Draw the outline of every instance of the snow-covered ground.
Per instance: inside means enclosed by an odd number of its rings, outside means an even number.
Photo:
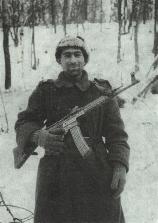
[[[18,49],[14,47],[12,40],[10,40],[11,63],[12,69],[12,88],[10,92],[4,92],[4,64],[2,42],[2,33],[0,30],[0,85],[5,103],[9,124],[9,133],[0,133],[0,192],[2,192],[6,203],[21,206],[33,211],[34,207],[34,198],[36,177],[38,162],[43,153],[41,149],[38,156],[31,157],[27,163],[19,170],[14,169],[12,150],[16,145],[15,141],[14,124],[16,120],[18,112],[26,107],[28,96],[40,79],[55,78],[60,70],[59,66],[55,61],[54,53],[57,42],[63,37],[63,32],[62,27],[58,27],[57,34],[54,34],[54,29],[50,26],[49,28],[43,27],[36,27],[35,31],[36,43],[36,55],[39,62],[37,70],[31,70],[31,30],[25,27],[23,40]],[[158,223],[158,214],[157,210],[158,206],[158,149],[157,151],[158,139],[157,135],[158,129],[158,96],[149,93],[145,100],[140,100],[134,105],[131,104],[132,97],[136,95],[141,85],[139,84],[121,95],[127,100],[125,107],[121,111],[129,137],[129,142],[131,149],[130,170],[128,175],[126,188],[122,196],[122,201],[126,219],[128,223]],[[130,35],[122,35],[122,52],[121,50],[122,61],[118,66],[116,62],[117,54],[117,33],[118,29],[117,24],[113,23],[103,24],[102,32],[100,32],[100,24],[85,24],[85,33],[80,25],[78,34],[85,38],[89,47],[90,55],[90,61],[86,68],[90,75],[90,79],[97,77],[109,79],[114,87],[118,87],[122,83],[127,85],[130,81],[130,72],[134,70],[134,57],[133,40],[130,40]],[[137,76],[138,79],[143,78],[148,70],[153,59],[153,55],[151,52],[153,44],[153,33],[148,31],[153,28],[153,23],[140,26],[139,35],[140,65],[140,71]],[[12,219],[4,207],[0,207],[0,222],[7,223]],[[2,104],[0,100],[0,128],[6,130],[6,125]],[[17,217],[25,217],[30,214],[19,210],[11,209]],[[75,25],[69,25],[67,29],[68,34],[77,34],[77,30]],[[22,57],[22,51],[24,52]]]

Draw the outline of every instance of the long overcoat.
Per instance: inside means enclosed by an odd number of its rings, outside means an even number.
[[[90,137],[90,145],[94,153],[93,159],[89,161],[83,160],[74,143],[70,133],[65,138],[65,147],[63,152],[59,154],[44,155],[41,159],[39,165],[37,179],[36,194],[35,199],[36,199],[34,223],[123,223],[125,222],[120,199],[113,199],[110,187],[112,176],[112,162],[119,162],[126,167],[128,172],[129,147],[127,143],[128,136],[124,129],[124,125],[120,115],[119,107],[115,99],[108,99],[106,102],[92,111],[86,116],[78,119],[83,137]],[[49,126],[59,120],[68,113],[76,106],[83,106],[100,96],[100,92],[93,82],[89,81],[85,70],[79,84],[74,84],[65,78],[64,74],[62,71],[57,80],[49,80],[40,82],[29,98],[28,105],[25,111],[19,113],[15,126],[17,137],[17,143],[27,154],[27,150],[30,146],[35,146],[30,139],[33,132],[45,126]]]

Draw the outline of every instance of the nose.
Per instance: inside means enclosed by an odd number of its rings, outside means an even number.
[[[76,58],[72,53],[71,58],[71,63],[75,63],[76,62]]]

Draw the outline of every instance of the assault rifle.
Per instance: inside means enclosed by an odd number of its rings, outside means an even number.
[[[63,118],[47,128],[45,129],[47,130],[59,128],[63,128],[66,134],[69,130],[73,138],[75,144],[83,159],[85,159],[89,157],[89,155],[93,153],[92,149],[87,145],[87,143],[82,135],[79,125],[78,121],[77,119],[82,116],[84,116],[91,111],[104,103],[109,99],[107,98],[113,98],[124,91],[135,85],[140,81],[136,80],[135,81],[128,85],[124,87],[115,89],[109,92],[104,91],[102,87],[103,93],[102,91],[103,95],[93,101],[82,107],[76,109],[72,112],[64,117]],[[13,149],[14,161],[14,165],[16,169],[19,169],[34,152],[36,148],[35,147],[29,148],[28,149],[29,153],[24,152],[24,149],[20,148],[21,147],[17,147]]]

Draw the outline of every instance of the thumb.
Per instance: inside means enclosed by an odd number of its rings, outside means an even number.
[[[123,191],[124,189],[125,184],[125,180],[124,179],[120,179],[119,183],[118,188],[113,194],[113,198],[118,199]]]

